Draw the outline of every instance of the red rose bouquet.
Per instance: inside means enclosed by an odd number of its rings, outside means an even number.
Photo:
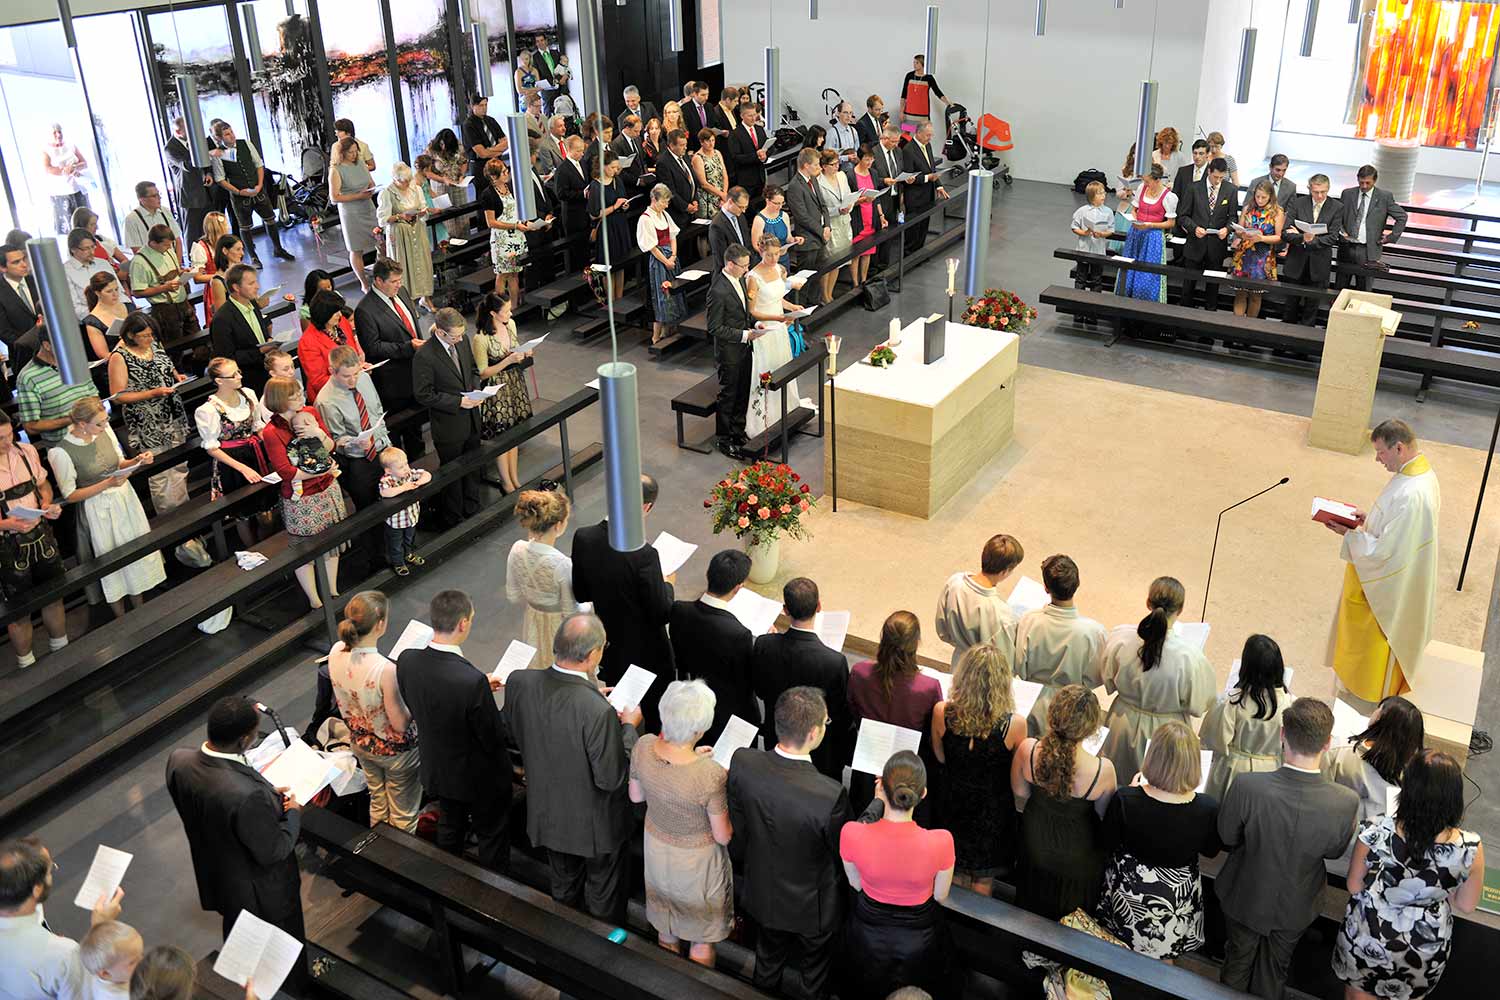
[[[960,321],[967,325],[1004,332],[1021,333],[1037,318],[1037,312],[1013,293],[1002,289],[989,288],[978,298],[969,297]]]
[[[783,534],[799,539],[807,537],[807,531],[800,518],[817,503],[809,486],[787,465],[763,460],[727,475],[715,484],[703,505],[710,513],[714,534],[731,530],[738,539],[748,537],[757,544],[768,542]]]

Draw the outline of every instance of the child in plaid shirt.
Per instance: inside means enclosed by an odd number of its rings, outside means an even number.
[[[415,535],[420,513],[420,503],[413,503],[388,517],[384,528],[387,557],[394,573],[402,577],[409,575],[408,565],[421,566],[426,561],[414,551]],[[379,493],[382,498],[389,498],[412,490],[430,481],[431,475],[427,470],[410,468],[405,452],[399,448],[389,447],[382,451],[379,456],[384,473],[379,482]]]

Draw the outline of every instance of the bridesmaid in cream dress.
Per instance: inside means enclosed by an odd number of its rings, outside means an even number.
[[[580,605],[572,592],[572,561],[557,548],[556,542],[566,530],[571,512],[570,500],[560,491],[534,491],[522,492],[515,508],[517,518],[528,534],[527,539],[514,542],[507,561],[506,592],[508,601],[525,603],[520,640],[538,650],[528,666],[533,669],[546,669],[553,664],[553,638],[564,617],[582,610],[590,610],[590,605]]]
[[[787,271],[779,262],[785,251],[780,240],[773,234],[765,233],[759,243],[761,262],[747,273],[751,319],[764,323],[768,332],[753,342],[752,353],[750,401],[746,419],[746,436],[752,439],[780,420],[782,392],[790,393],[787,403],[788,413],[802,402],[795,379],[782,390],[762,392],[759,383],[761,372],[774,372],[793,358],[787,327],[782,318],[786,312],[796,311],[799,307],[785,298],[789,289]]]

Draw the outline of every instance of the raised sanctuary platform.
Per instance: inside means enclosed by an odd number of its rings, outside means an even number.
[[[1010,442],[1014,426],[1015,386],[1019,340],[1015,335],[946,322],[944,357],[931,364],[924,364],[924,320],[919,319],[901,331],[894,364],[877,368],[864,360],[842,359],[844,366],[834,378],[834,417],[837,439],[837,479],[840,503],[846,498],[891,511],[923,518],[931,518]],[[833,470],[834,435],[824,435],[824,470]]]
[[[779,576],[757,590],[776,597],[784,580],[804,574],[818,581],[826,610],[851,610],[850,646],[873,652],[884,616],[897,609],[913,610],[923,622],[922,655],[946,666],[951,650],[933,634],[933,615],[942,583],[952,572],[976,569],[980,548],[989,535],[1006,531],[1022,541],[1027,557],[1005,590],[1024,574],[1040,581],[1040,561],[1052,553],[1068,553],[1080,564],[1079,608],[1108,627],[1141,619],[1150,580],[1159,575],[1175,575],[1188,591],[1183,621],[1198,620],[1216,516],[1221,509],[1287,475],[1291,481],[1224,517],[1207,617],[1212,627],[1206,650],[1222,681],[1249,634],[1263,631],[1277,640],[1294,675],[1295,693],[1332,697],[1333,673],[1324,666],[1327,639],[1343,572],[1337,537],[1308,518],[1311,496],[1327,496],[1368,507],[1389,478],[1368,445],[1360,455],[1344,455],[1308,446],[1308,418],[1038,368],[1022,366],[1014,379],[1014,438],[931,518],[909,516],[842,498],[836,515],[825,500],[809,519],[810,540],[783,544]],[[1440,575],[1434,638],[1473,650],[1480,646],[1492,584],[1486,572],[1471,572],[1461,594],[1454,589],[1484,458],[1482,451],[1423,442],[1422,446],[1438,474],[1445,503],[1440,522]],[[1482,519],[1470,568],[1495,565],[1500,525],[1494,517]],[[893,482],[909,474],[897,452],[882,459]],[[840,490],[846,441],[858,435],[846,429],[840,397]]]

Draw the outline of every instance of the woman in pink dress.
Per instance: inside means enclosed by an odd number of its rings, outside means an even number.
[[[882,209],[876,200],[860,200],[854,207],[854,233],[853,240],[856,245],[862,240],[871,239],[877,230],[887,225]],[[874,147],[863,143],[859,148],[857,161],[853,169],[854,186],[857,191],[875,190],[876,186],[870,168],[875,158]],[[858,288],[867,280],[870,267],[876,249],[873,242],[852,260],[851,277],[854,287]]]

